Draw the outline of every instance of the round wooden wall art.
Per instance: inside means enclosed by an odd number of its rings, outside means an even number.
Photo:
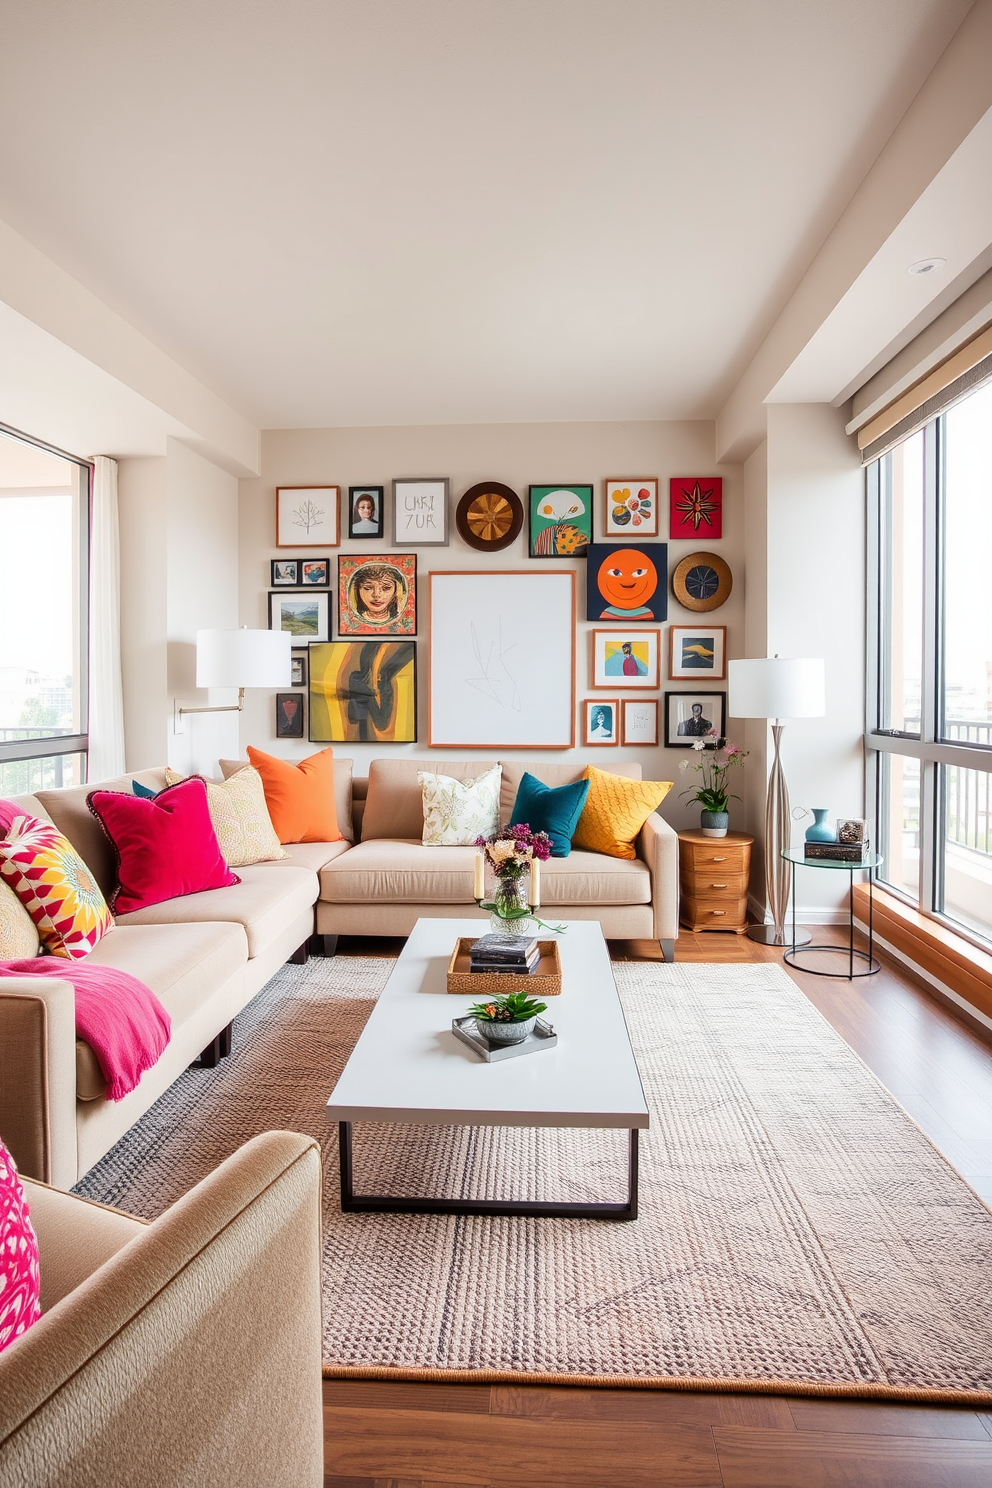
[[[456,527],[463,540],[476,550],[494,552],[507,547],[522,531],[524,515],[522,503],[512,488],[497,482],[490,481],[477,483],[462,496],[456,510]]]
[[[706,612],[720,607],[730,596],[733,582],[730,568],[724,560],[714,553],[701,551],[689,555],[679,563],[673,573],[672,584],[674,596],[683,607],[693,612]]]

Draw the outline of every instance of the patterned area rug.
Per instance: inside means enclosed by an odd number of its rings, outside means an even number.
[[[614,968],[651,1110],[651,1129],[641,1134],[640,1217],[636,1222],[341,1214],[338,1207],[337,1132],[323,1106],[393,964],[387,959],[342,957],[282,969],[235,1023],[234,1055],[215,1071],[188,1071],[80,1185],[77,1191],[152,1219],[250,1136],[273,1127],[312,1133],[325,1151],[325,1374],[341,1376],[616,1384],[992,1403],[992,1215],[779,967],[618,963]],[[622,1198],[626,1134],[508,1129],[413,1128],[372,1124],[355,1128],[356,1190],[534,1197]]]

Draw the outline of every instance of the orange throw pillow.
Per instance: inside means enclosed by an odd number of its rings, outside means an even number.
[[[329,747],[295,764],[248,746],[247,753],[251,764],[261,775],[267,809],[280,843],[343,841],[337,821],[334,797],[333,752]]]

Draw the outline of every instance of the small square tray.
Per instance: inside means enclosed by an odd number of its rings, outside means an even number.
[[[499,1062],[557,1046],[557,1037],[552,1025],[539,1017],[533,1031],[519,1043],[511,1045],[492,1045],[479,1030],[473,1016],[457,1017],[452,1020],[452,1031],[456,1037],[471,1048],[486,1062]]]
[[[470,953],[475,938],[459,938],[456,942],[447,970],[447,993],[472,996],[477,999],[487,994],[504,994],[525,989],[531,997],[537,998],[560,995],[562,988],[562,976],[559,950],[556,940],[538,940],[540,958],[537,970],[532,974],[516,974],[503,972],[471,972],[470,967]]]

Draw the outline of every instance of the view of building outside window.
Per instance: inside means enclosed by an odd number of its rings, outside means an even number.
[[[0,586],[0,745],[39,740],[37,757],[0,760],[0,792],[8,796],[54,785],[79,783],[82,779],[82,754],[44,755],[44,740],[85,733],[85,637],[80,591],[81,556],[80,523],[84,511],[85,467],[13,438],[0,435],[0,550],[5,557],[3,582]]]

